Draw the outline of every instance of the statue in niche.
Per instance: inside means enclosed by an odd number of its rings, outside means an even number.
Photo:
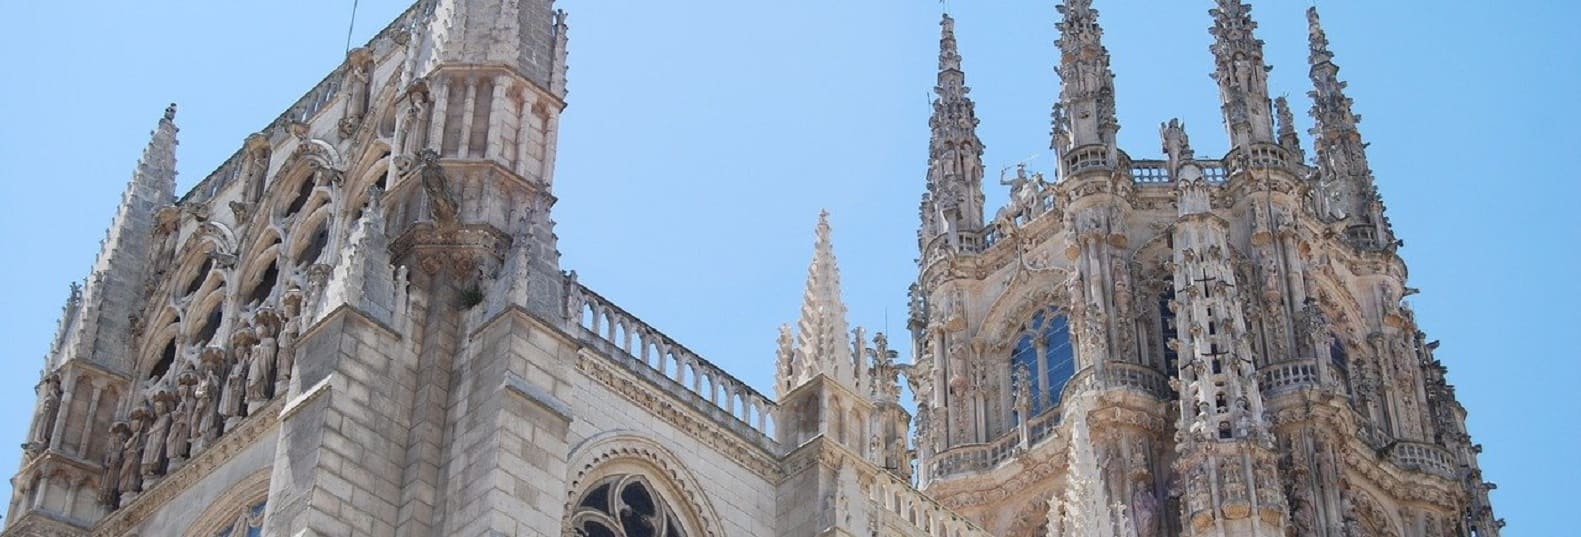
[[[119,504],[119,494],[121,487],[120,473],[122,468],[124,455],[127,449],[127,441],[130,435],[130,428],[126,422],[115,422],[111,428],[111,439],[106,448],[98,498],[99,504],[115,509]]]
[[[176,380],[178,385],[174,408],[171,414],[171,422],[165,443],[168,457],[172,467],[178,466],[186,460],[188,453],[192,422],[191,418],[195,404],[193,387],[198,381],[198,377],[189,364]]]
[[[271,309],[265,308],[260,310],[254,320],[255,329],[258,341],[253,347],[249,356],[246,389],[248,411],[249,415],[265,405],[270,398],[274,382],[274,376],[270,375],[270,369],[274,365],[278,348],[275,332],[278,325],[278,317]]]
[[[170,401],[174,396],[168,391],[160,390],[151,397],[152,407],[152,423],[146,434],[146,441],[141,456],[141,471],[146,481],[164,473],[163,463],[166,451],[167,438],[172,422]]]
[[[39,411],[35,423],[35,429],[31,444],[28,445],[29,451],[35,454],[49,447],[55,423],[57,419],[63,395],[60,379],[58,375],[50,374],[38,385],[37,390],[40,395]]]
[[[244,330],[238,332],[233,339],[233,359],[230,364],[230,370],[225,381],[225,386],[220,398],[219,413],[224,418],[223,427],[227,431],[235,427],[246,414],[247,369],[251,362],[252,346],[256,341],[250,330]]]
[[[222,365],[224,350],[216,347],[211,347],[205,351],[192,393],[193,403],[189,417],[191,444],[190,453],[195,454],[201,451],[211,440],[218,436],[218,403],[223,387],[218,373]]]
[[[1136,537],[1156,537],[1158,533],[1157,529],[1158,513],[1160,506],[1156,497],[1148,488],[1145,483],[1139,483],[1136,487],[1131,499],[1131,511],[1136,532]]]
[[[347,98],[344,118],[338,123],[339,131],[342,136],[350,136],[361,123],[367,112],[369,99],[371,59],[367,50],[361,48],[351,51],[346,72],[344,76],[343,85],[347,92]]]
[[[301,328],[301,311],[302,295],[297,289],[289,289],[281,300],[284,308],[282,316],[284,320],[277,337],[278,345],[274,366],[275,372],[275,385],[273,393],[277,395],[286,394],[293,372],[296,344]]]
[[[143,445],[146,438],[145,429],[147,425],[148,411],[145,405],[140,405],[131,411],[128,424],[129,429],[125,441],[122,445],[122,460],[118,475],[119,489],[121,494],[140,492],[142,488],[142,475],[140,471]]]
[[[419,161],[421,168],[421,184],[427,194],[431,214],[436,224],[445,227],[455,224],[458,211],[458,205],[449,188],[447,179],[439,162],[440,158],[439,154],[432,149],[424,149],[419,155]]]

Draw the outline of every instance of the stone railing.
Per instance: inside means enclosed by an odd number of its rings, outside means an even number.
[[[1320,377],[1314,361],[1307,359],[1301,359],[1262,366],[1259,371],[1259,382],[1261,390],[1266,394],[1272,394],[1295,389],[1321,386]]]
[[[1137,184],[1163,184],[1172,182],[1167,162],[1154,160],[1143,160],[1141,161],[1133,161],[1130,172],[1133,182]]]
[[[1389,451],[1389,459],[1397,465],[1405,469],[1416,470],[1452,480],[1456,479],[1456,466],[1450,453],[1443,448],[1430,444],[1407,441],[1399,441],[1392,446]]]
[[[673,391],[688,392],[679,398],[707,408],[697,408],[706,414],[722,412],[769,439],[773,438],[772,421],[776,404],[754,389],[586,287],[573,282],[569,288],[568,314],[580,331],[583,341],[613,357],[633,372]]]
[[[969,444],[953,447],[935,455],[930,461],[928,471],[931,478],[940,478],[965,473],[985,471],[996,467],[1008,460],[1022,449],[1019,425],[1011,429],[993,441],[986,443]],[[1031,419],[1028,424],[1028,435],[1026,447],[1034,446],[1052,436],[1061,420],[1061,413],[1058,408],[1052,408]]]
[[[1130,163],[1130,176],[1134,184],[1142,186],[1156,186],[1171,185],[1175,182],[1171,176],[1167,161],[1159,160],[1137,160]],[[1205,181],[1212,184],[1220,184],[1227,181],[1230,172],[1222,160],[1193,160],[1201,170]]]
[[[880,472],[870,491],[870,500],[879,510],[881,526],[886,522],[903,530],[903,534],[909,536],[944,537],[992,537],[989,533],[962,516],[946,508],[928,496],[886,472]]]
[[[1064,156],[1066,168],[1065,172],[1070,176],[1092,169],[1114,169],[1114,163],[1109,154],[1109,149],[1103,145],[1088,145],[1073,149]]]
[[[1204,179],[1207,183],[1218,184],[1226,182],[1229,176],[1229,171],[1223,163],[1218,161],[1197,161],[1202,170]]]
[[[1129,389],[1161,399],[1171,399],[1171,389],[1164,374],[1151,368],[1129,363],[1109,362],[1100,370],[1091,367],[1085,368],[1077,373],[1067,385],[1061,399],[1081,392],[1094,389]]]

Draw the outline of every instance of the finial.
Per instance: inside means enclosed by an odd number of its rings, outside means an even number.
[[[1309,32],[1310,64],[1315,65],[1332,61],[1333,55],[1329,48],[1329,41],[1321,24],[1321,18],[1315,5],[1308,8],[1307,13]]]
[[[177,109],[177,103],[172,103],[167,106],[164,112],[163,118],[167,121],[173,121],[175,117]]]

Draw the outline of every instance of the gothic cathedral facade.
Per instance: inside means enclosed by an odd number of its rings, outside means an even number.
[[[847,325],[829,223],[819,218],[800,320],[781,329],[773,397],[757,391],[561,271],[551,210],[558,123],[566,98],[567,16],[548,0],[420,0],[185,195],[175,194],[176,107],[167,108],[134,172],[89,278],[72,287],[45,365],[4,531],[7,536],[127,536],[1036,537],[1497,537],[1499,530],[1454,391],[1403,299],[1412,291],[1317,11],[1309,11],[1313,158],[1307,158],[1285,98],[1272,99],[1249,5],[1217,0],[1210,31],[1229,153],[1199,158],[1179,121],[1161,126],[1162,159],[1134,159],[1117,146],[1114,80],[1092,0],[1061,0],[1060,93],[1052,115],[1056,178],[1018,172],[1006,207],[985,213],[981,140],[950,18],[943,19],[926,188],[920,206],[919,263],[908,324],[915,356],[902,363],[884,335]]]

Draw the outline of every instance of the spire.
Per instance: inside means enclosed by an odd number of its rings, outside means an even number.
[[[1305,156],[1294,123],[1294,117],[1287,98],[1282,96],[1275,99],[1274,104],[1279,145],[1294,156],[1294,161],[1305,162]]]
[[[1056,25],[1061,34],[1056,43],[1062,56],[1056,72],[1061,80],[1060,102],[1055,106],[1054,147],[1063,171],[1069,172],[1066,155],[1073,150],[1087,146],[1103,146],[1106,168],[1112,168],[1117,160],[1115,138],[1119,126],[1116,115],[1114,77],[1110,67],[1110,56],[1102,41],[1103,30],[1098,21],[1099,12],[1092,7],[1092,0],[1064,0],[1057,8],[1063,19]],[[1092,161],[1084,156],[1083,161]]]
[[[1357,126],[1363,118],[1352,111],[1353,100],[1344,93],[1348,85],[1338,78],[1339,67],[1333,62],[1334,57],[1316,7],[1308,8],[1310,77],[1314,87],[1309,93],[1313,103],[1310,113],[1315,122],[1311,133],[1325,197],[1332,201],[1328,217],[1349,219],[1350,239],[1372,246],[1385,246],[1394,243],[1392,231],[1383,216],[1381,202],[1378,198],[1363,142]]]
[[[1263,42],[1253,35],[1258,26],[1251,16],[1251,6],[1238,0],[1217,0],[1217,7],[1209,11],[1215,21],[1209,32],[1216,38],[1210,49],[1215,56],[1216,70],[1212,76],[1219,84],[1224,120],[1233,148],[1243,148],[1255,143],[1274,143],[1274,138],[1266,74],[1271,68],[1264,64]]]
[[[827,211],[822,211],[817,228],[814,255],[808,270],[808,277],[799,320],[797,324],[797,341],[787,367],[780,368],[785,377],[781,384],[787,392],[821,373],[854,390],[856,386],[856,364],[848,334],[849,328],[845,318],[846,309],[842,301],[838,269],[831,242]]]
[[[122,196],[121,202],[101,244],[101,249],[81,295],[81,312],[76,318],[75,332],[62,347],[62,356],[57,356],[56,365],[74,357],[89,359],[99,364],[121,366],[114,361],[127,359],[124,352],[131,339],[131,319],[142,311],[148,250],[154,227],[154,213],[160,208],[173,203],[176,173],[177,128],[174,122],[177,105],[171,104],[165,110]]]
[[[982,155],[984,147],[976,132],[979,121],[975,115],[975,103],[970,99],[954,30],[954,19],[945,14],[941,21],[939,69],[932,114],[929,123],[931,130],[927,187],[922,209],[923,230],[921,234],[924,248],[930,240],[941,235],[949,237],[952,244],[959,244],[959,232],[977,230],[982,226],[984,201],[981,185],[983,174]]]

